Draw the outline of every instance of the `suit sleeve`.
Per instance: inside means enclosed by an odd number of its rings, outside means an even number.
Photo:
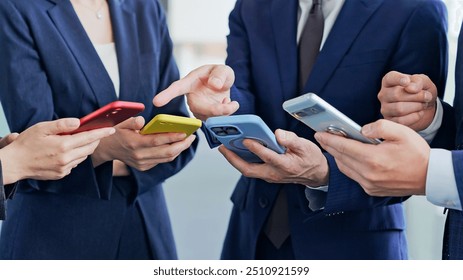
[[[240,107],[235,114],[251,114],[255,113],[255,98],[253,94],[254,86],[252,83],[251,70],[251,63],[247,36],[247,32],[244,27],[240,13],[242,1],[237,1],[236,5],[229,17],[229,23],[230,33],[227,37],[228,42],[233,42],[233,44],[228,43],[227,51],[228,55],[226,60],[226,64],[231,66],[235,73],[239,73],[240,78],[235,80],[235,83],[231,90],[231,99],[239,103]],[[234,58],[240,58],[237,60]]]
[[[455,179],[457,186],[460,202],[460,203],[463,202],[463,151],[452,151],[452,157],[453,165],[454,169]]]

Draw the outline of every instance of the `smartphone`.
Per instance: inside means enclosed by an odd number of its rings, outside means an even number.
[[[144,135],[148,134],[159,133],[176,132],[180,133],[182,132],[189,136],[199,128],[200,128],[202,124],[201,120],[193,118],[172,115],[164,114],[158,114],[147,124],[143,127],[140,133]]]
[[[283,109],[297,119],[316,131],[323,131],[353,139],[366,143],[377,144],[381,143],[381,140],[368,138],[361,133],[361,127],[356,123],[314,93],[308,93],[298,97],[288,100],[283,103]]]
[[[85,116],[80,119],[80,127],[72,132],[65,134],[74,134],[95,129],[114,126],[127,119],[134,116],[143,111],[145,107],[143,103],[136,102],[122,101],[114,101]]]
[[[285,148],[278,144],[274,134],[261,118],[259,116],[247,114],[249,115],[239,115],[212,117],[208,118],[205,125],[211,139],[215,144],[221,143],[227,148],[235,153],[247,162],[256,163],[262,162],[262,160],[256,155],[248,150],[242,143],[244,139],[252,139],[257,141],[266,147],[280,154],[285,153]]]

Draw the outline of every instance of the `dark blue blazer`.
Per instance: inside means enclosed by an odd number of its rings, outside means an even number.
[[[456,125],[456,138],[454,137],[452,127],[444,126],[440,128],[438,135],[443,136],[440,138],[455,139],[456,150],[452,151],[452,157],[455,177],[457,185],[460,201],[463,201],[463,151],[461,151],[463,148],[463,33],[463,29],[461,29],[459,38],[455,74],[456,91],[453,105],[454,109],[454,113],[448,107],[444,112],[444,116],[443,125],[454,121]],[[463,259],[463,212],[449,209],[444,234],[443,255],[443,259]]]
[[[231,96],[241,104],[239,113],[256,113],[273,129],[281,128],[293,131],[300,136],[312,140],[314,132],[284,112],[281,105],[284,101],[306,92],[315,92],[361,125],[380,119],[380,104],[377,98],[383,75],[392,70],[408,73],[425,73],[437,82],[439,92],[443,93],[447,68],[446,9],[442,1],[408,0],[346,0],[344,5],[320,53],[312,72],[303,91],[298,91],[298,68],[296,35],[298,0],[238,0],[230,16],[230,34],[228,38],[228,54],[227,63],[235,70],[236,80]],[[289,184],[271,184],[261,180],[241,177],[231,197],[234,205],[222,255],[226,259],[251,259],[255,257],[256,243],[280,188],[284,187],[287,191],[293,251],[296,259],[407,259],[407,249],[404,231],[405,224],[401,202],[402,198],[380,198],[368,196],[357,183],[349,179],[339,171],[333,158],[326,153],[330,169],[329,189],[324,210],[311,212],[304,194],[305,186]]]
[[[177,258],[162,187],[162,182],[182,169],[192,158],[196,143],[172,162],[158,165],[144,173],[130,168],[133,184],[131,192],[133,196],[124,200],[111,200],[114,193],[111,161],[93,169],[91,159],[87,160],[74,169],[70,175],[59,181],[44,181],[26,180],[19,183],[16,196],[8,205],[8,219],[3,225],[0,243],[0,258],[91,259],[113,259],[116,255],[122,222],[128,205],[135,205],[142,215],[143,226],[132,229],[136,231],[145,231],[149,238],[149,248],[153,257],[163,259]],[[66,117],[81,117],[108,103],[117,99],[113,85],[93,46],[68,0],[6,0],[0,2],[0,89],[1,100],[11,131],[21,131],[38,122]],[[182,98],[175,100],[163,108],[155,108],[152,104],[152,97],[180,77],[172,54],[172,45],[167,28],[165,15],[157,0],[109,0],[109,4],[120,72],[120,100],[144,102],[146,108],[141,115],[147,120],[159,113],[188,115]]]

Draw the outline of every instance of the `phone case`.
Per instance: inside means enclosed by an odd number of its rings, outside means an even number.
[[[158,114],[139,132],[144,135],[148,134],[159,133],[175,132],[179,133],[182,132],[189,136],[199,128],[200,128],[202,124],[201,120],[193,118],[163,114]]]
[[[281,154],[285,152],[285,148],[278,144],[273,133],[259,116],[253,115],[236,115],[232,116],[221,116],[208,118],[205,124],[207,130],[209,134],[210,141],[214,142],[211,146],[216,143],[219,142],[245,160],[252,163],[263,162],[260,158],[251,152],[243,145],[242,141],[245,139],[252,139],[257,141],[266,147],[276,152]]]
[[[122,101],[114,101],[85,116],[80,119],[80,127],[74,131],[67,134],[75,134],[80,132],[87,131],[95,129],[114,126],[123,121],[129,118],[134,116],[143,111],[145,107],[143,103],[136,102]]]
[[[288,100],[283,103],[283,109],[294,117],[316,131],[324,131],[350,138],[366,143],[375,144],[381,143],[381,140],[368,138],[361,134],[361,127],[352,120],[315,94],[313,93],[308,93],[298,97]]]

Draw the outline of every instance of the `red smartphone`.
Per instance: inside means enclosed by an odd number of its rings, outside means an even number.
[[[143,111],[145,107],[143,103],[136,102],[122,101],[114,101],[85,116],[80,119],[80,127],[72,132],[65,134],[74,134],[95,129],[107,127],[112,127],[125,120]]]

